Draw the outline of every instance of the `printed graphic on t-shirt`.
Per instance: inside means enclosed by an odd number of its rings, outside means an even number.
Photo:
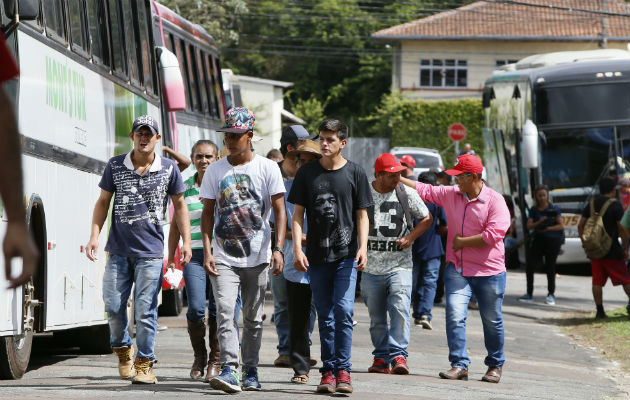
[[[317,184],[314,201],[313,214],[315,221],[321,233],[319,247],[326,248],[332,253],[336,253],[343,249],[347,248],[352,239],[352,227],[344,226],[340,225],[340,219],[338,213],[338,200],[335,192],[331,190],[331,184],[327,181],[323,181]]]
[[[140,221],[145,221],[154,224],[158,224],[163,222],[168,189],[173,167],[172,165],[165,169],[161,170],[157,173],[150,173],[140,177],[134,176],[135,172],[129,169],[122,163],[111,164],[113,180],[117,191],[114,206],[114,210],[113,215],[117,222],[131,225],[135,222]]]
[[[219,184],[219,190],[217,202],[218,210],[218,218],[215,228],[215,237],[228,255],[236,258],[249,257],[252,253],[252,249],[259,252],[265,235],[262,230],[263,224],[264,205],[261,195],[256,192],[249,176],[244,174],[233,174],[225,177]]]

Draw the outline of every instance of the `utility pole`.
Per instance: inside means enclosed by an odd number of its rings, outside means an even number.
[[[606,12],[607,12],[607,0],[602,0],[602,4],[601,11],[602,11],[601,24],[602,28],[601,29],[601,37],[599,45],[600,48],[605,49],[607,48],[608,28],[608,24]]]

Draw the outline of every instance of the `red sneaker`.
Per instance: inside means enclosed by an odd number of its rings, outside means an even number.
[[[390,370],[388,364],[383,359],[375,357],[372,365],[368,370],[369,373],[380,373],[389,374]]]
[[[345,370],[339,370],[337,374],[336,380],[337,382],[336,387],[336,391],[342,393],[353,393],[353,386],[352,388],[350,373]]]
[[[409,368],[407,367],[407,363],[406,359],[402,356],[397,356],[392,362],[392,366],[391,373],[393,374],[397,374],[404,375],[409,374]]]
[[[337,382],[335,377],[332,371],[327,371],[322,374],[322,377],[320,383],[317,387],[316,393],[334,393],[336,389]]]

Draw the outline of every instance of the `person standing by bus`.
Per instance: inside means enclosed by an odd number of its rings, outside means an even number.
[[[275,162],[254,154],[252,150],[252,143],[255,120],[253,112],[244,107],[236,107],[227,112],[224,127],[217,130],[225,133],[224,138],[229,155],[212,164],[204,174],[199,197],[204,200],[201,222],[201,227],[204,252],[204,268],[210,276],[214,297],[216,301],[219,344],[222,369],[221,374],[212,378],[210,384],[212,388],[229,393],[239,392],[243,390],[261,390],[257,370],[262,337],[264,296],[267,284],[267,267],[271,268],[276,276],[282,273],[284,248],[277,246],[271,249],[271,232],[269,218],[272,207],[274,212],[276,243],[284,243],[286,228],[286,218],[284,202],[284,187],[281,173]],[[242,370],[242,389],[236,370],[239,365],[239,340],[233,319],[240,286],[243,301]]]
[[[319,141],[322,158],[301,167],[298,171],[287,200],[295,205],[292,226],[294,265],[298,271],[308,271],[312,293],[317,310],[321,345],[322,377],[316,392],[330,393],[334,392],[349,393],[353,391],[350,374],[351,366],[350,362],[353,326],[353,315],[357,270],[363,270],[367,261],[367,242],[369,226],[367,210],[373,203],[368,181],[364,170],[358,165],[345,159],[341,153],[347,142],[348,126],[340,120],[328,119],[319,124]],[[309,229],[306,241],[306,255],[302,250],[301,244],[305,210]]]
[[[558,207],[549,202],[549,189],[545,184],[535,187],[534,194],[535,205],[530,208],[529,215],[527,222],[527,229],[534,232],[534,236],[530,251],[532,256],[532,262],[527,263],[526,277],[527,275],[527,293],[520,297],[519,300],[524,301],[533,301],[534,279],[534,272],[543,262],[543,256],[545,260],[544,264],[548,285],[548,293],[545,302],[550,305],[555,305],[555,294],[556,260],[560,252],[561,247],[564,241],[564,227],[562,222],[561,211]]]
[[[157,318],[158,296],[162,281],[164,236],[162,226],[170,195],[175,209],[174,218],[183,236],[182,265],[186,265],[191,257],[189,216],[183,194],[184,190],[183,179],[174,161],[159,156],[155,151],[155,146],[161,138],[156,120],[148,115],[142,115],[134,121],[129,137],[133,140],[133,150],[129,153],[116,156],[110,159],[106,166],[99,185],[101,192],[94,208],[90,239],[86,247],[86,256],[92,261],[96,261],[99,244],[98,238],[107,216],[112,197],[114,197],[111,226],[105,251],[109,252],[103,279],[103,298],[110,328],[111,345],[119,359],[119,373],[122,378],[133,378],[132,383],[158,383],[152,368],[155,362],[154,347],[157,330]],[[127,302],[133,284],[134,286],[134,307],[136,322],[136,343],[138,354],[133,362],[133,342],[128,332]]]
[[[497,384],[500,380],[505,359],[504,348],[504,330],[502,309],[506,280],[503,239],[510,225],[510,215],[502,195],[489,188],[481,178],[483,167],[481,160],[474,154],[459,155],[457,165],[445,173],[455,176],[456,187],[434,186],[401,178],[405,184],[416,189],[424,201],[443,207],[446,213],[448,226],[447,265],[444,277],[446,297],[446,331],[451,369],[438,373],[442,379],[467,380],[470,361],[466,346],[466,323],[468,303],[472,295],[476,295],[483,324],[485,345],[488,353],[484,363],[489,367],[481,380]]]
[[[20,139],[12,103],[0,85],[0,138],[4,139],[0,148],[0,194],[8,222],[3,242],[3,249],[5,268],[5,276],[9,284],[9,288],[14,288],[22,285],[29,281],[36,271],[36,265],[38,258],[38,251],[25,223],[25,214],[22,171]],[[4,37],[0,31],[0,84],[15,78],[19,75],[19,70],[10,52],[5,43]],[[18,277],[11,277],[11,259],[15,257],[22,257],[22,271]]]

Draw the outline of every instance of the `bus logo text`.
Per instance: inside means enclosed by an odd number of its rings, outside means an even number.
[[[86,92],[85,77],[77,72],[47,56],[46,59],[46,104],[52,108],[63,113],[67,113],[70,118],[75,118],[86,121]]]

